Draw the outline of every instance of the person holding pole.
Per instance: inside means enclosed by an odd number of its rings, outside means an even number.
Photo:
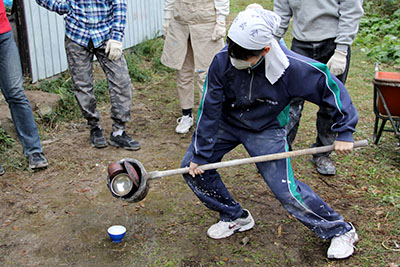
[[[296,97],[301,97],[318,105],[325,105],[332,108],[334,121],[332,130],[338,134],[334,146],[337,153],[342,154],[351,152],[353,148],[353,135],[358,119],[358,114],[344,85],[331,73],[326,65],[296,53],[278,44],[273,35],[280,23],[280,17],[275,13],[253,4],[235,18],[228,32],[227,45],[214,58],[208,70],[203,99],[199,109],[196,128],[191,143],[184,156],[181,167],[189,167],[189,174],[183,174],[185,181],[206,207],[219,213],[220,221],[209,228],[207,234],[210,238],[217,239],[225,238],[235,233],[249,230],[254,227],[255,222],[249,210],[244,209],[231,195],[225,186],[217,170],[202,171],[199,167],[204,164],[219,162],[225,154],[241,144],[245,147],[251,157],[288,151],[285,126],[288,121],[289,102]],[[354,244],[359,240],[353,225],[346,221],[326,203],[307,185],[295,179],[289,158],[274,161],[262,162],[256,164],[260,174],[277,198],[288,212],[321,238],[332,240],[327,253],[328,258],[340,259],[349,257],[354,251]]]

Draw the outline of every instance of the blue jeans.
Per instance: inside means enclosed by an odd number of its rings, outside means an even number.
[[[30,155],[36,152],[42,152],[38,131],[33,115],[30,104],[24,93],[22,72],[18,50],[11,31],[6,33],[0,34],[0,87],[5,99],[9,106],[13,122],[18,136],[21,142],[24,156]]]
[[[276,197],[287,211],[320,237],[326,239],[345,233],[351,230],[351,226],[337,213],[330,207],[307,185],[295,179],[292,170],[290,159],[277,160],[257,163],[257,167],[264,180]],[[233,127],[225,122],[221,122],[212,156],[208,160],[209,163],[219,162],[225,154],[233,149],[241,143],[252,157],[268,154],[283,152],[287,151],[286,132],[284,129],[269,129],[259,132],[255,132]],[[235,201],[225,186],[217,170],[208,170],[199,176],[193,177],[188,174],[183,175],[188,185],[205,206],[219,213],[221,221],[231,221],[236,219],[242,215],[242,208],[240,204]],[[188,149],[182,161],[181,167],[187,167],[193,158],[194,152],[193,142]]]
[[[319,42],[303,42],[293,39],[292,42],[291,50],[297,53],[316,60],[322,63],[326,64],[334,53],[336,46],[333,39],[329,39]],[[336,138],[336,134],[331,131],[331,127],[334,122],[331,115],[333,111],[333,108],[321,106],[317,114],[317,123],[316,121],[317,135],[316,141],[313,145],[313,147],[319,147],[333,144]],[[294,98],[290,104],[289,119],[290,117],[289,123],[285,126],[288,133],[287,139],[290,149],[297,133],[304,104],[304,99],[300,98]],[[345,83],[349,69],[351,52],[350,54],[350,47],[347,52],[347,61],[344,73],[336,77],[344,84]],[[331,153],[329,152],[321,154],[315,154],[314,158],[322,155],[328,155]]]

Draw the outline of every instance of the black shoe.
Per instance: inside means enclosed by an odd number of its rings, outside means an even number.
[[[115,147],[121,147],[128,150],[138,150],[140,149],[140,145],[139,142],[134,140],[127,135],[124,130],[122,135],[115,136],[111,133],[110,137],[109,144]]]
[[[316,157],[312,157],[311,160],[316,166],[317,168],[317,170],[320,174],[328,176],[335,175],[336,173],[336,169],[334,163],[330,158],[329,156],[320,156]]]
[[[37,152],[30,155],[28,155],[29,167],[30,169],[34,170],[46,168],[48,165],[47,159],[44,157],[43,153],[42,153]]]
[[[103,130],[99,127],[94,127],[96,128],[91,129],[90,134],[91,145],[97,148],[103,148],[107,146],[107,143],[102,131]]]
[[[1,164],[0,167],[0,176],[4,174],[5,172],[5,170],[3,168]]]

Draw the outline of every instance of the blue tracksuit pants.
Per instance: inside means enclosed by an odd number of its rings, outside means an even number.
[[[337,213],[330,207],[307,185],[295,179],[292,170],[290,159],[283,159],[265,162],[256,163],[258,169],[263,178],[274,194],[288,212],[323,239],[328,239],[334,236],[338,236],[351,230],[351,226]],[[251,157],[282,152],[287,151],[286,132],[284,129],[268,129],[261,132],[256,132],[234,127],[224,122],[221,122],[213,154],[208,160],[209,163],[220,162],[223,156],[238,145],[243,144]],[[209,170],[200,176],[192,177],[188,174],[183,175],[188,185],[205,206],[220,213],[221,221],[231,221],[236,219],[242,215],[242,208],[240,204],[234,200],[224,184],[217,170]],[[194,148],[192,141],[182,161],[182,167],[187,167],[193,158]]]

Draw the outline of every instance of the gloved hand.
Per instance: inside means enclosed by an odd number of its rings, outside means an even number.
[[[164,19],[162,32],[164,37],[166,37],[172,16],[173,15],[172,11],[166,10],[164,13]]]
[[[335,50],[334,54],[333,55],[329,60],[327,63],[327,65],[331,73],[336,76],[343,74],[345,70],[347,60],[346,55],[347,57],[347,52],[339,50]]]
[[[215,41],[225,37],[226,33],[226,29],[225,16],[221,15],[217,15],[216,23],[212,36],[212,40]]]
[[[106,54],[108,54],[108,58],[111,60],[117,60],[121,58],[122,54],[122,43],[116,40],[111,39],[107,41],[106,48]]]
[[[166,37],[168,30],[170,22],[170,19],[164,19],[162,32],[164,37]]]

